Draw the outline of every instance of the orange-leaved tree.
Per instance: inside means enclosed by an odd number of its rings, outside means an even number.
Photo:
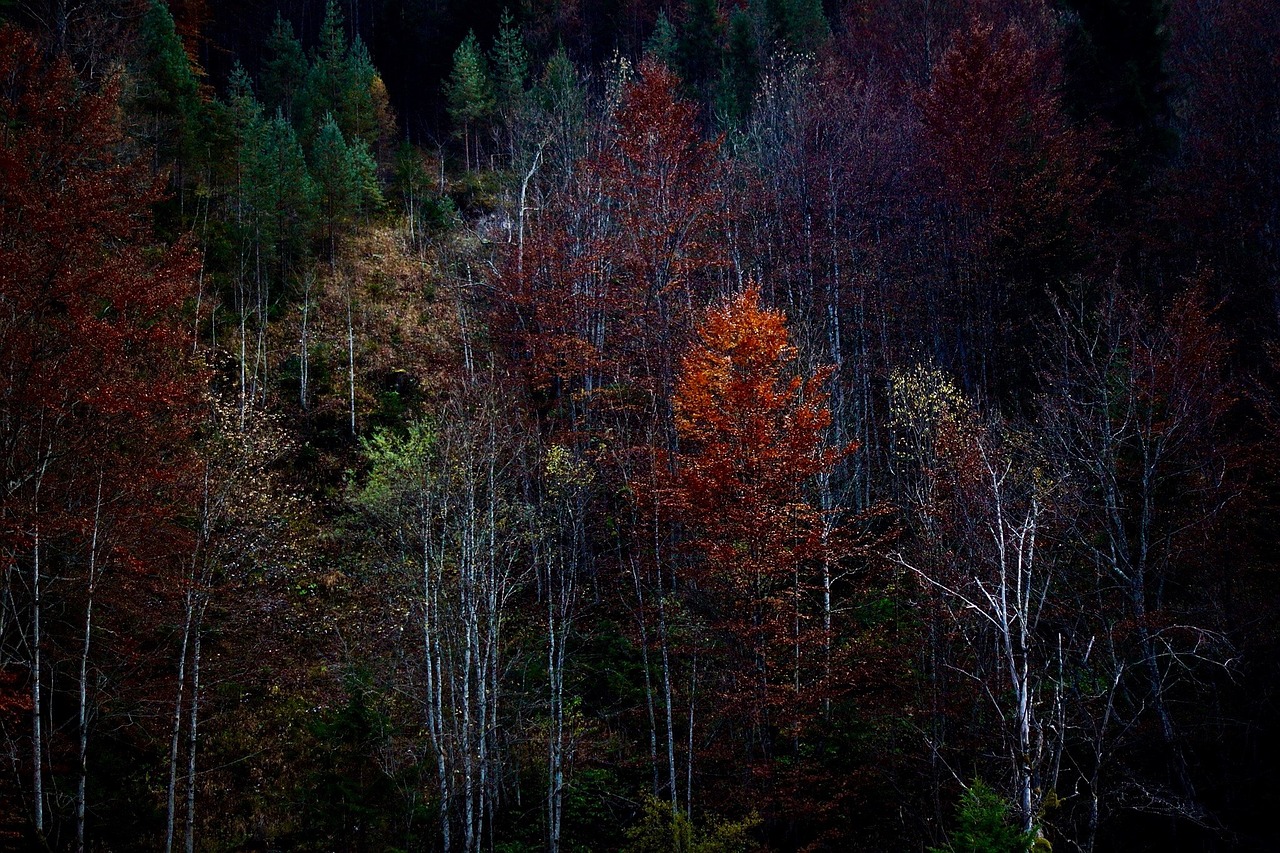
[[[673,401],[680,448],[666,490],[671,521],[682,525],[689,563],[681,573],[690,600],[710,628],[717,708],[712,711],[734,729],[758,774],[777,757],[794,752],[831,690],[830,595],[833,574],[848,541],[817,506],[815,481],[853,448],[828,446],[826,435],[831,419],[825,385],[828,369],[806,378],[798,374],[796,349],[790,344],[783,314],[761,306],[759,289],[752,287],[709,312],[681,366]]]

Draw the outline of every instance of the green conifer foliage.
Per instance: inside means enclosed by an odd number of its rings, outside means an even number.
[[[830,29],[822,8],[821,0],[764,0],[764,24],[770,40],[794,54],[812,54],[829,38]]]
[[[717,113],[726,124],[737,125],[748,116],[760,78],[759,46],[752,17],[747,11],[739,9],[731,17],[727,52],[717,92]]]
[[[264,118],[255,104],[258,113],[251,118],[242,148],[242,191],[251,239],[282,280],[305,250],[306,232],[315,200],[316,190],[308,171],[301,147],[294,130],[279,108],[271,119]]]
[[[933,848],[929,853],[1027,853],[1035,839],[1035,833],[1023,833],[1010,818],[1008,804],[980,779],[976,779],[963,793],[957,809],[957,827],[951,834],[950,844],[943,848]]]
[[[527,90],[529,58],[522,35],[508,9],[504,8],[491,53],[493,65],[493,91],[496,110],[503,121],[509,121],[509,116],[520,113],[524,108]]]
[[[373,146],[382,134],[386,109],[376,94],[383,88],[367,48],[359,37],[348,46],[343,16],[336,0],[329,0],[318,46],[313,55],[302,94],[297,125],[304,139],[314,144],[327,116],[331,115],[346,139],[360,139]]]
[[[280,108],[287,119],[294,120],[295,100],[306,82],[308,66],[301,44],[295,36],[292,25],[277,13],[273,29],[266,43],[267,56],[262,76],[263,97],[268,109]]]
[[[364,140],[355,139],[348,143],[332,114],[327,114],[312,148],[312,172],[314,176],[320,223],[330,246],[331,255],[335,250],[336,240],[341,231],[361,214],[366,214],[382,206],[382,196],[377,181],[376,166]]]
[[[467,169],[471,167],[472,157],[472,140],[478,125],[491,115],[494,105],[492,87],[484,55],[480,49],[474,31],[470,31],[454,53],[453,69],[445,85],[448,112],[455,126],[455,135],[463,139]]]
[[[140,23],[143,62],[138,79],[137,102],[148,121],[148,126],[143,128],[143,137],[155,149],[158,167],[173,166],[172,179],[180,194],[183,188],[185,168],[194,153],[199,129],[201,107],[198,95],[198,82],[167,6],[159,0],[152,0]]]
[[[704,103],[709,102],[713,86],[719,75],[723,56],[724,29],[719,10],[717,0],[689,0],[678,46],[680,69],[686,86]]]
[[[676,30],[664,10],[659,10],[653,31],[645,45],[645,57],[665,65],[670,69],[675,69],[678,55],[678,36]]]

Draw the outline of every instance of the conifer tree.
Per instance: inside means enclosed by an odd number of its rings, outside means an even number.
[[[522,109],[527,89],[529,59],[522,35],[508,9],[504,8],[491,54],[493,65],[493,89],[495,108],[504,121],[509,121],[508,117]]]
[[[795,54],[810,54],[816,51],[829,36],[830,31],[820,0],[763,0],[763,13],[765,30],[768,34],[767,39]]]
[[[717,113],[730,124],[736,124],[747,118],[760,78],[759,47],[752,18],[746,10],[738,10],[731,16],[728,48],[717,91]]]
[[[305,246],[305,230],[315,199],[315,188],[306,166],[301,147],[293,128],[278,107],[273,118],[258,117],[251,122],[246,136],[242,157],[244,196],[251,214],[250,221],[254,236],[282,280]]]
[[[307,80],[308,65],[301,45],[295,36],[291,23],[287,21],[277,12],[274,26],[266,44],[267,56],[262,77],[263,99],[269,109],[280,108],[287,119],[294,120],[295,100]]]
[[[367,213],[382,205],[382,196],[377,182],[376,167],[367,145],[361,139],[347,141],[332,114],[327,114],[312,149],[312,172],[314,176],[319,217],[326,237],[329,243],[331,261],[336,250],[336,239],[343,228],[362,213]]]
[[[670,69],[675,70],[678,54],[678,36],[675,28],[666,14],[665,10],[659,9],[653,32],[645,44],[645,57],[666,66]]]
[[[493,90],[495,115],[505,133],[509,159],[514,162],[517,155],[518,137],[527,115],[529,106],[528,85],[528,69],[529,59],[522,35],[508,10],[504,8],[491,53],[493,68]]]
[[[678,44],[680,68],[685,85],[704,104],[710,100],[711,90],[721,68],[723,51],[724,29],[719,10],[717,0],[689,0]]]
[[[180,204],[185,180],[184,170],[193,155],[200,117],[200,107],[197,78],[175,28],[174,21],[166,5],[158,0],[152,0],[140,23],[144,62],[139,79],[138,102],[149,122],[142,135],[156,152],[156,169],[172,167],[171,181],[178,190]]]
[[[472,135],[477,125],[490,116],[494,105],[493,93],[486,62],[478,44],[474,31],[470,31],[454,53],[452,71],[445,85],[445,92],[450,116],[455,125],[455,134],[463,139],[466,168],[470,169],[472,164]]]

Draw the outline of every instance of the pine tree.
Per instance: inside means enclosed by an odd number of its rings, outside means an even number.
[[[509,10],[504,8],[491,53],[493,68],[493,91],[496,116],[506,133],[509,158],[514,162],[517,152],[517,138],[528,114],[529,96],[527,88],[529,59],[520,30],[515,24]]]
[[[195,153],[196,140],[199,129],[201,105],[198,94],[198,82],[167,6],[159,0],[152,0],[140,23],[144,61],[140,76],[137,96],[139,105],[149,118],[143,136],[155,151],[157,168],[172,166],[171,181],[178,191],[181,205],[186,177],[184,172]]]
[[[815,52],[831,34],[820,0],[763,0],[763,21],[768,41],[773,42],[776,47],[782,47],[794,54],[810,54]]]
[[[382,205],[382,196],[378,185],[375,165],[366,143],[358,139],[347,141],[332,114],[327,114],[313,147],[311,160],[319,214],[324,232],[329,243],[331,261],[336,250],[336,241],[340,232],[360,214],[371,212]]]
[[[492,114],[494,103],[491,84],[485,60],[473,30],[469,32],[454,53],[452,71],[445,85],[448,112],[455,125],[455,134],[463,139],[466,168],[470,169],[472,162],[472,135],[477,126]]]
[[[665,65],[668,69],[675,70],[678,56],[678,36],[675,28],[666,14],[665,10],[660,9],[650,38],[646,41],[644,52],[646,58]]]
[[[760,78],[759,48],[751,15],[746,10],[736,10],[730,20],[729,44],[717,91],[717,113],[730,125],[738,124],[748,116]]]
[[[724,33],[717,0],[689,0],[678,44],[680,69],[685,85],[704,104],[709,102],[713,85],[719,74],[722,62]]]
[[[248,209],[251,235],[282,281],[295,260],[305,251],[306,228],[312,214],[316,191],[307,169],[301,146],[293,128],[278,108],[273,118],[257,117],[249,126],[242,151],[243,193]]]
[[[508,9],[504,8],[491,53],[493,68],[493,91],[495,108],[504,121],[523,109],[527,89],[529,57],[521,33]]]
[[[979,778],[964,790],[957,808],[957,826],[945,848],[932,848],[930,853],[1026,853],[1031,847],[1036,833],[1024,833],[1010,821],[1008,804]]]
[[[292,25],[277,12],[274,26],[266,44],[267,57],[262,76],[263,98],[268,109],[280,108],[287,119],[294,120],[295,100],[307,80],[308,64],[301,45],[295,36]]]

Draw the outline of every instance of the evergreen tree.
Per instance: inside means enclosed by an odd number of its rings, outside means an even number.
[[[678,43],[679,64],[685,85],[703,103],[709,103],[713,85],[719,76],[722,63],[724,33],[717,0],[689,0],[684,23]]]
[[[180,207],[183,199],[186,180],[185,172],[194,153],[199,129],[201,107],[198,95],[198,82],[167,6],[159,0],[152,0],[140,23],[140,36],[143,48],[144,63],[140,71],[137,95],[139,107],[149,117],[142,136],[155,152],[157,169],[172,166],[171,181],[177,189]]]
[[[242,149],[242,194],[246,209],[250,240],[265,261],[276,269],[278,278],[283,280],[295,262],[305,251],[306,230],[315,200],[315,188],[307,169],[302,150],[294,130],[279,108],[271,119],[263,118],[255,101],[254,108],[258,113],[251,118]]]
[[[361,141],[370,146],[377,142],[382,133],[383,117],[387,108],[377,103],[374,94],[375,90],[381,90],[381,81],[365,42],[357,36],[352,43],[345,57],[342,76],[341,102],[337,105],[339,124],[348,139]]]
[[[472,152],[472,134],[478,124],[491,115],[494,104],[491,84],[485,60],[473,31],[469,32],[454,53],[452,71],[445,85],[448,112],[455,125],[455,134],[463,139],[467,169],[471,168]]]
[[[666,14],[665,10],[660,9],[650,38],[646,41],[644,51],[645,57],[665,65],[670,69],[675,69],[678,55],[678,36],[675,28]]]
[[[493,91],[495,107],[499,115],[506,121],[506,116],[516,114],[523,108],[527,89],[529,57],[520,30],[515,24],[509,10],[504,8],[491,54],[493,65]]]
[[[816,51],[830,35],[830,29],[822,8],[821,0],[763,0],[764,27],[769,39],[777,47],[782,47],[794,54],[810,54]]]
[[[367,145],[363,140],[355,139],[348,143],[332,114],[327,114],[312,149],[312,171],[316,185],[318,211],[332,258],[339,232],[360,214],[370,212],[382,204],[382,196],[377,182],[376,167]]]
[[[717,112],[727,124],[736,125],[748,117],[760,77],[759,47],[751,15],[746,10],[738,10],[733,15],[730,22],[729,42],[717,92]]]
[[[265,62],[262,78],[263,97],[268,109],[280,108],[287,119],[292,121],[294,117],[295,99],[307,80],[308,65],[301,45],[295,36],[292,25],[277,12],[274,26],[266,44],[267,58]]]
[[[1024,833],[1010,821],[1008,804],[980,779],[976,779],[963,793],[957,809],[957,827],[951,835],[950,844],[943,848],[933,848],[930,853],[1025,853],[1030,849],[1035,838],[1035,833]]]
[[[508,10],[504,9],[491,53],[493,68],[493,90],[496,116],[505,132],[509,159],[514,162],[516,158],[520,132],[528,114],[529,100],[527,88],[528,78],[528,55],[521,33]]]

